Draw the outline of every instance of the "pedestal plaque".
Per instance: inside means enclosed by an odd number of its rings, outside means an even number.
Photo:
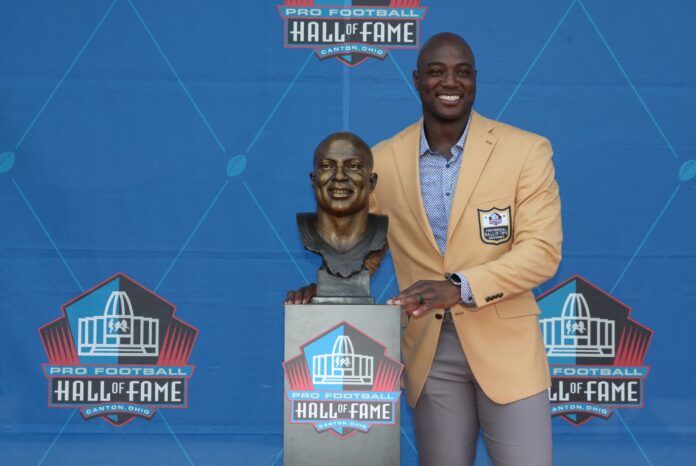
[[[284,462],[285,466],[376,465],[398,466],[400,460],[400,383],[402,368],[400,361],[400,310],[398,306],[378,305],[310,304],[310,305],[285,305],[285,351]]]

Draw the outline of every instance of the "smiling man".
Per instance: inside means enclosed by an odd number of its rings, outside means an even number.
[[[537,317],[540,312],[531,290],[554,275],[560,261],[562,236],[559,193],[554,177],[551,145],[545,138],[484,117],[473,111],[477,72],[474,56],[468,44],[457,34],[441,33],[424,43],[412,79],[421,99],[423,118],[372,149],[380,182],[372,195],[373,211],[389,216],[388,242],[401,292],[388,302],[402,306],[410,318],[404,334],[403,348],[406,393],[413,410],[420,465],[473,465],[478,432],[481,428],[494,465],[541,466],[552,464],[548,388],[551,381]]]

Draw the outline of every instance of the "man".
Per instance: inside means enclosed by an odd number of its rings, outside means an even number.
[[[495,465],[551,465],[551,437],[547,389],[551,382],[537,317],[540,312],[531,290],[554,275],[560,260],[562,236],[558,187],[555,181],[551,146],[545,138],[482,117],[472,109],[476,91],[476,66],[469,44],[456,34],[444,33],[433,37],[422,47],[413,79],[422,103],[423,119],[372,149],[380,182],[373,194],[373,210],[389,217],[388,239],[401,292],[388,302],[402,306],[410,317],[403,339],[406,395],[412,410],[421,465],[473,465],[478,429],[482,429],[488,450]],[[311,288],[287,296],[294,302],[303,301]]]

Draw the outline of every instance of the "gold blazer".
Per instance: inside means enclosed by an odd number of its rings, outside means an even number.
[[[561,258],[562,232],[559,191],[554,176],[551,145],[545,138],[484,117],[474,112],[466,141],[450,217],[446,254],[441,256],[428,222],[421,197],[418,154],[421,120],[373,148],[378,184],[371,198],[372,211],[389,216],[388,244],[391,250],[399,288],[404,289],[420,279],[442,280],[445,272],[462,272],[468,278],[477,306],[473,308],[457,305],[451,309],[457,332],[470,366],[481,388],[495,402],[505,404],[539,393],[550,385],[548,365],[537,316],[540,312],[531,290],[554,275]],[[409,405],[415,406],[424,385],[434,357],[442,320],[435,317],[439,310],[421,317],[409,319],[404,333],[402,353],[405,366],[405,384]]]

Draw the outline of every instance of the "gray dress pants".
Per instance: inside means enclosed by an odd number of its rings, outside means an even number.
[[[546,390],[533,396],[504,405],[497,404],[488,398],[478,385],[469,367],[453,324],[445,320],[442,327],[433,364],[420,397],[413,411],[420,466],[473,466],[479,429],[481,427],[489,455],[495,466],[546,466],[552,464],[552,444],[548,394]]]

